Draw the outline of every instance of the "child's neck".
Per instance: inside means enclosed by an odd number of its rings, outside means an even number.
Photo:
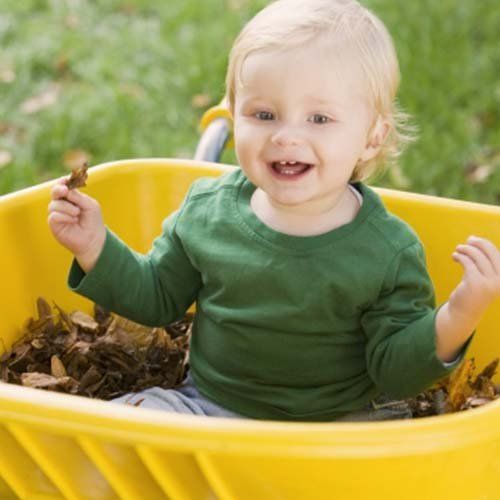
[[[348,186],[325,207],[311,206],[290,206],[277,204],[270,199],[265,192],[258,188],[254,192],[251,199],[251,207],[256,216],[265,224],[276,231],[294,236],[313,236],[322,234],[353,221],[360,209],[359,201]]]

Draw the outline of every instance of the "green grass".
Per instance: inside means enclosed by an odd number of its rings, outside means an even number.
[[[66,152],[79,148],[91,154],[91,164],[131,157],[192,157],[198,138],[198,121],[204,110],[193,106],[192,97],[198,93],[208,96],[210,105],[217,103],[222,96],[227,55],[232,41],[245,21],[267,2],[263,0],[130,0],[124,1],[2,0],[0,10],[0,151],[9,151],[13,160],[0,169],[0,195],[64,174],[63,157]],[[500,48],[497,35],[500,15],[496,0],[455,0],[404,2],[397,0],[370,0],[365,3],[374,9],[387,24],[395,39],[403,75],[400,102],[413,116],[420,129],[420,139],[401,159],[400,168],[375,181],[377,185],[495,204],[500,202]],[[61,86],[55,103],[33,114],[22,113],[22,104],[31,97],[50,89],[55,82]],[[470,175],[479,165],[487,175],[482,180]],[[235,160],[233,153],[227,152],[223,159],[232,164]]]

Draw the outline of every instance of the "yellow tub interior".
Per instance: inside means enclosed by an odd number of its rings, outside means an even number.
[[[269,499],[500,499],[500,399],[477,409],[457,414],[406,421],[311,424],[222,419],[177,415],[26,388],[0,383],[0,499],[17,498],[44,499],[201,499],[246,500]],[[24,320],[35,313],[38,295],[54,301],[65,309],[91,310],[90,302],[68,291],[65,281],[72,256],[54,241],[46,224],[50,182],[0,198],[0,353],[19,337]],[[215,176],[232,167],[181,160],[152,159],[114,162],[91,169],[86,192],[100,200],[107,225],[138,251],[146,251],[161,228],[162,219],[179,205],[190,183],[199,176]],[[487,237],[500,247],[500,208],[378,188],[389,209],[411,224],[423,240],[439,303],[445,300],[462,277],[462,268],[450,258],[454,247],[472,234]],[[479,326],[469,352],[480,369],[500,353],[500,309],[498,301],[492,305]]]

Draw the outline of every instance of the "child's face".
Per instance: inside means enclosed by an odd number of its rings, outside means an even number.
[[[325,210],[343,192],[359,159],[367,160],[373,155],[373,148],[368,144],[368,133],[373,123],[374,113],[369,105],[365,90],[354,70],[341,68],[340,75],[322,54],[321,48],[312,46],[284,52],[263,52],[250,55],[243,64],[242,73],[243,87],[237,88],[234,107],[234,131],[236,152],[241,167],[252,183],[265,192],[273,204]]]

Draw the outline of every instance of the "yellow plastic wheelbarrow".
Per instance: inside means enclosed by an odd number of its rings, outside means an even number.
[[[0,383],[0,498],[53,499],[202,500],[344,499],[423,500],[433,499],[500,500],[500,400],[466,412],[411,420],[364,423],[289,423],[178,415]],[[0,350],[7,349],[18,336],[25,318],[34,315],[37,296],[51,298],[66,310],[79,309],[91,312],[91,303],[69,291],[65,283],[71,256],[54,241],[47,228],[46,215],[51,182],[0,197]],[[140,159],[105,164],[91,169],[87,192],[100,201],[108,225],[136,250],[146,251],[161,228],[161,220],[180,203],[191,182],[199,176],[216,176],[231,167],[209,162],[166,159]],[[486,236],[500,246],[500,208],[378,188],[389,209],[408,221],[423,239],[439,302],[445,299],[461,277],[462,270],[450,257],[455,245],[471,234]],[[469,352],[480,368],[500,354],[500,307],[496,303],[483,318]],[[221,151],[210,142],[199,147],[198,156],[217,156]]]

